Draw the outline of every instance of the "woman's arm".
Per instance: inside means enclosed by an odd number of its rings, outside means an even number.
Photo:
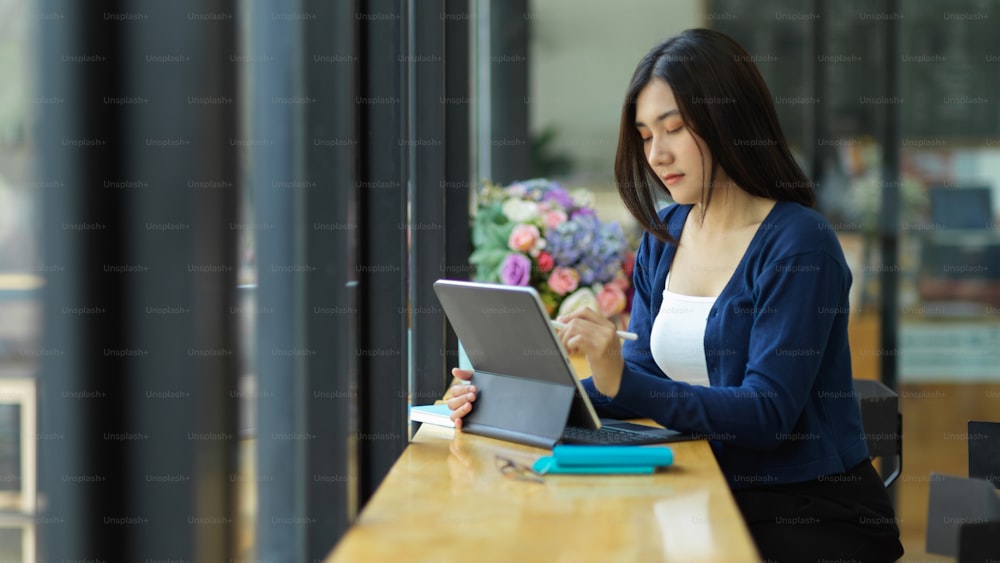
[[[649,292],[653,273],[647,269],[647,264],[655,263],[659,260],[658,253],[665,249],[654,242],[648,233],[643,236],[637,251],[632,281],[634,289],[633,303],[629,321],[629,331],[637,334],[638,340],[626,342],[626,347],[649,349],[649,342],[651,323],[649,319]],[[611,370],[614,376],[614,381],[618,381],[623,368],[622,349],[619,339],[612,334],[615,328],[610,322],[604,323],[604,327],[589,327],[597,332],[597,336],[592,335],[596,342],[581,342],[579,338],[570,342],[570,337],[577,334],[580,327],[587,319],[583,318],[572,327],[567,327],[561,331],[560,336],[567,350],[583,352],[587,354],[592,373],[600,378],[603,372]],[[598,388],[594,376],[582,380],[583,386],[599,415],[614,418],[648,418],[648,414],[644,415],[625,405],[615,402]],[[609,356],[616,356],[609,366],[607,360]],[[654,363],[653,369],[662,376]],[[606,333],[604,337],[599,336],[602,330]],[[576,314],[571,317],[580,318],[581,314]]]
[[[729,387],[705,387],[676,382],[657,375],[653,370],[647,339],[626,343],[623,350],[624,368],[612,403],[652,418],[666,427],[707,436],[711,439],[737,442],[744,447],[767,450],[777,447],[794,428],[808,400],[825,355],[835,352],[827,349],[836,315],[815,313],[843,308],[849,282],[841,264],[822,250],[799,254],[764,266],[756,277],[754,291],[755,315],[748,342],[732,342],[733,347],[746,347],[747,361],[740,385]],[[637,286],[636,300],[646,299]]]

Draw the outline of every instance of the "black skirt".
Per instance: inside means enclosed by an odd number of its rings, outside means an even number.
[[[810,562],[828,560],[867,562],[891,562],[902,556],[903,552],[894,510],[881,480],[868,459],[843,474],[826,476],[814,481],[757,487],[732,491],[764,562]]]

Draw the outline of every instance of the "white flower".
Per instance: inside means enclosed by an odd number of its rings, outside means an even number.
[[[570,194],[575,204],[579,207],[583,207],[593,209],[595,206],[595,196],[591,191],[582,188],[578,188],[571,191]]]
[[[502,204],[502,210],[505,216],[510,220],[517,223],[522,223],[530,221],[538,217],[538,209],[536,203],[517,199],[509,199]]]
[[[514,198],[523,198],[527,190],[524,184],[520,183],[515,183],[506,187],[505,190],[508,195]]]
[[[588,286],[577,290],[568,296],[560,305],[557,316],[564,316],[585,308],[589,308],[595,311],[600,311],[598,302],[594,293]]]
[[[532,248],[527,253],[533,258],[537,258],[542,250],[546,247],[546,242],[543,237],[538,237],[535,242]]]

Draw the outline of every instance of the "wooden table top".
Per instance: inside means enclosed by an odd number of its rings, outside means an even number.
[[[497,468],[497,455],[527,465],[550,451],[424,424],[327,561],[339,562],[398,561],[659,561],[736,562],[760,560],[748,531],[706,440],[671,444],[675,465],[654,475],[626,476],[548,475],[540,483],[507,477]]]

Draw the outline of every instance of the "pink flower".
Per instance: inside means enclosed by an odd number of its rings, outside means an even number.
[[[538,228],[533,225],[519,224],[512,231],[508,240],[508,245],[511,250],[522,252],[526,252],[533,248],[540,235]]]
[[[613,286],[619,288],[623,293],[628,290],[630,285],[629,278],[621,271],[616,273],[614,278],[606,283],[605,286]]]
[[[566,213],[560,210],[556,210],[550,211],[544,214],[544,220],[547,228],[552,229],[556,228],[560,224],[566,221],[567,217]]]
[[[602,314],[607,317],[611,317],[625,311],[627,300],[625,293],[617,285],[605,284],[597,296],[598,305]]]
[[[578,286],[580,277],[578,272],[572,268],[559,266],[553,269],[547,281],[548,285],[557,295],[565,295],[575,290]]]
[[[553,269],[554,265],[554,259],[550,252],[545,251],[541,251],[537,257],[538,270],[542,273],[547,273]]]

